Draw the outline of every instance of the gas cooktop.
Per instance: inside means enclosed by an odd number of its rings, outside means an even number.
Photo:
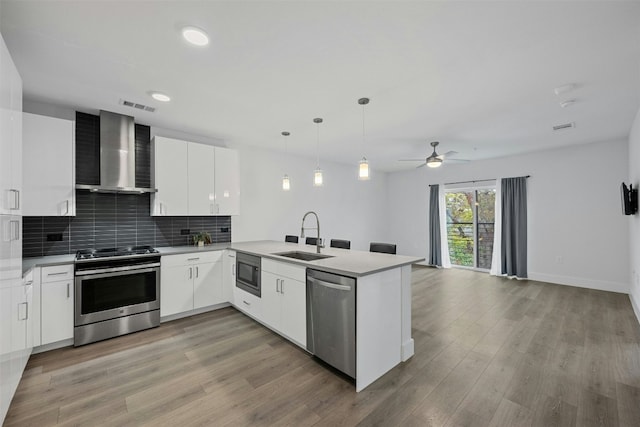
[[[150,246],[134,246],[132,247],[111,248],[99,249],[92,249],[80,250],[76,252],[76,260],[83,260],[104,258],[121,257],[140,255],[155,254],[160,253],[156,249]]]

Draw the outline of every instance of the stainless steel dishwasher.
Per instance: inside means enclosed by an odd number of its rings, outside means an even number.
[[[311,269],[307,269],[307,349],[318,358],[353,378],[356,376],[356,279],[339,275]]]

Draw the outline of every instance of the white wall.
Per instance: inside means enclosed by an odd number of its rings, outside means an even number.
[[[331,238],[352,240],[352,249],[367,250],[370,241],[387,241],[386,174],[373,171],[371,181],[357,181],[357,161],[350,165],[320,161],[324,174],[324,187],[315,188],[312,184],[315,160],[251,147],[236,146],[239,151],[241,178],[241,215],[232,218],[232,241],[245,241],[269,239],[283,241],[286,234],[299,235],[303,215],[310,210],[317,212],[320,220],[322,238],[328,243]],[[286,172],[291,178],[291,190],[285,193],[281,188],[281,179]],[[306,226],[315,227],[315,218],[307,217]],[[311,230],[305,235],[315,236],[315,230]]]
[[[398,243],[398,252],[428,257],[428,184],[530,175],[528,182],[528,267],[530,279],[627,293],[629,289],[628,219],[621,214],[620,185],[627,177],[628,163],[627,159],[628,149],[627,142],[621,140],[546,151],[511,157],[472,162],[464,165],[447,164],[436,170],[425,168],[388,175],[388,189],[390,238]],[[640,274],[640,263],[637,270]]]
[[[635,216],[629,218],[630,226],[630,252],[631,284],[629,293],[632,304],[637,317],[640,323],[640,214],[636,213]],[[634,188],[640,188],[640,111],[638,111],[629,136],[629,154],[628,158],[629,164],[629,179]]]

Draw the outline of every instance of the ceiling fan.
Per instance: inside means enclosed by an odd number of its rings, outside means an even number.
[[[436,168],[442,165],[443,161],[452,162],[468,162],[468,160],[458,159],[451,159],[450,157],[454,156],[459,153],[455,151],[449,151],[439,156],[436,152],[436,148],[439,144],[438,140],[430,143],[433,148],[433,153],[425,159],[401,159],[398,161],[418,161],[425,162],[416,167],[419,168],[426,166],[424,165],[434,168]]]

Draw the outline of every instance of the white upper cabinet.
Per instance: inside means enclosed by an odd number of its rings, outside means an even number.
[[[23,216],[75,216],[75,125],[74,121],[67,120],[32,114],[23,113],[23,155],[25,162],[23,166]]]
[[[188,161],[187,146],[184,141],[161,137],[154,137],[151,149],[151,174],[152,186],[158,190],[151,198],[151,216],[183,216],[188,215]]]
[[[239,200],[240,193],[239,170],[238,154],[236,150],[215,147],[215,192],[216,214],[221,215],[239,215],[240,211]]]
[[[0,193],[0,214],[21,215],[22,211],[21,191],[22,187],[22,82],[19,74],[13,62],[3,39],[0,36]]]
[[[215,186],[214,161],[215,152],[214,147],[202,144],[190,143],[186,143],[188,154],[188,211],[189,215],[202,216],[215,214],[214,209]]]
[[[152,145],[152,186],[159,190],[152,196],[151,211],[153,216],[186,216],[235,215],[239,214],[239,181],[238,160],[237,151],[208,145],[155,136]]]

